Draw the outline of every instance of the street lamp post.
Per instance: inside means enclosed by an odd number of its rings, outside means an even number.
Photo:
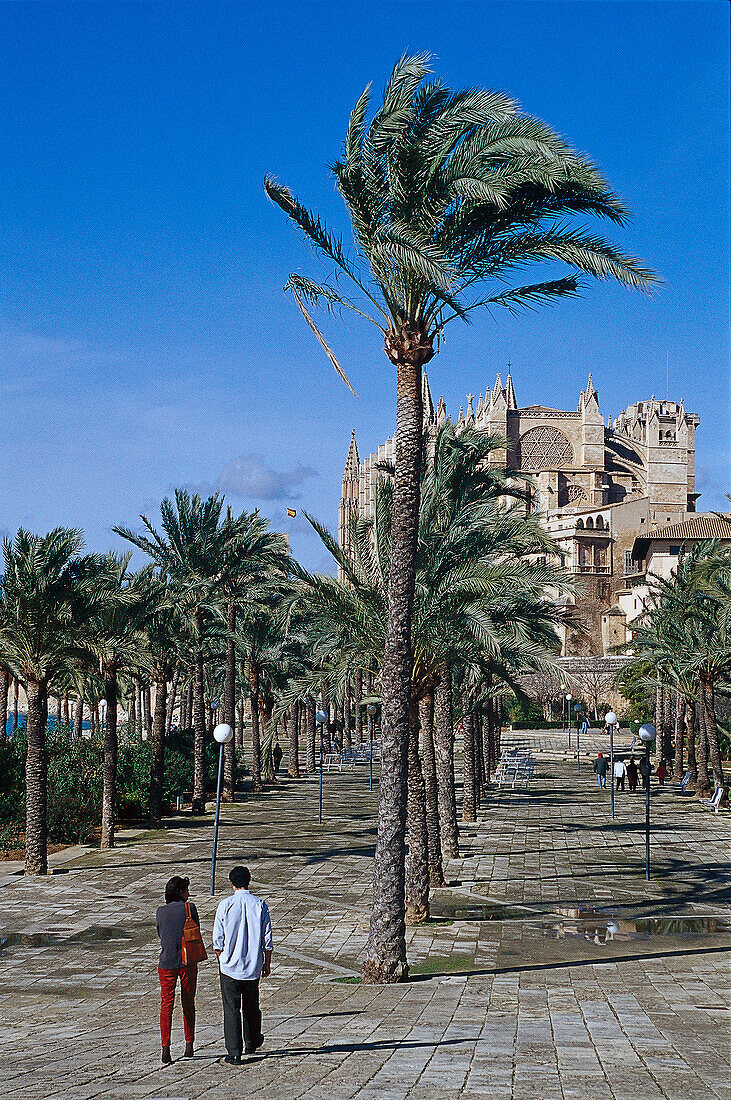
[[[566,696],[567,704],[567,720],[566,725],[568,737],[568,749],[570,752],[570,744],[571,722],[571,706],[572,694],[568,693]]]
[[[372,703],[367,706],[369,729],[370,746],[369,759],[369,790],[373,791],[373,749],[375,726],[375,719],[377,711],[377,705]]]
[[[320,727],[320,748],[319,771],[319,789],[318,812],[318,824],[322,824],[323,800],[323,732],[324,724],[328,722],[329,718],[327,713],[322,710],[316,710],[316,721]]]
[[[615,814],[614,809],[614,766],[613,743],[613,733],[614,727],[618,720],[616,715],[613,711],[609,711],[605,716],[605,726],[609,729],[610,743],[610,791],[611,817],[613,821]]]
[[[648,882],[650,878],[650,748],[656,737],[656,730],[654,726],[648,723],[641,726],[638,732],[645,748],[645,811],[645,877]]]
[[[213,737],[219,745],[219,757],[217,791],[216,808],[214,825],[213,848],[211,866],[211,896],[214,895],[217,846],[221,793],[223,762],[224,745],[228,743],[233,739],[234,733],[230,725],[223,723],[216,726],[213,731]]]
[[[581,708],[581,703],[575,703],[573,708],[576,717],[577,731],[577,771],[580,771],[580,734]]]

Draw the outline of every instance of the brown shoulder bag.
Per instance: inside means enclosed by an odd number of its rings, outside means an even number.
[[[186,919],[182,935],[181,954],[182,966],[188,966],[207,960],[207,953],[198,924],[192,919],[190,904],[185,902]]]

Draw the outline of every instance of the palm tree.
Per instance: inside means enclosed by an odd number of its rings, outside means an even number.
[[[558,640],[555,627],[566,619],[565,607],[544,595],[548,587],[560,595],[569,588],[561,570],[536,558],[537,553],[555,553],[555,547],[532,516],[496,504],[504,494],[522,495],[519,487],[509,489],[504,471],[486,469],[472,477],[471,490],[445,508],[440,504],[457,464],[451,460],[451,450],[458,450],[465,461],[479,453],[486,457],[502,442],[468,432],[463,440],[448,425],[439,432],[423,479],[413,620],[414,657],[410,690],[410,735],[407,785],[408,863],[398,868],[404,876],[405,922],[416,923],[428,916],[429,861],[438,864],[434,829],[430,857],[425,788],[418,748],[419,707],[423,699],[430,701],[458,663],[476,685],[483,676],[495,674],[512,682],[521,671],[554,668]],[[387,596],[391,559],[393,490],[391,481],[383,477],[374,487],[373,516],[352,520],[351,555],[345,552],[325,529],[310,519],[346,580],[311,574],[294,562],[294,592],[289,605],[305,610],[315,667],[329,662],[331,683],[345,684],[355,666],[383,668],[387,618]],[[467,733],[471,728],[473,699],[466,713]],[[446,827],[456,829],[451,802]],[[443,467],[443,476],[433,476],[433,466]],[[466,749],[465,760],[471,768],[472,754]],[[431,787],[439,781],[430,775]]]
[[[92,623],[92,648],[102,678],[106,711],[103,754],[103,783],[100,849],[114,848],[116,808],[116,782],[118,747],[118,710],[120,673],[139,666],[144,638],[139,628],[140,605],[146,581],[144,575],[134,575],[127,572],[131,554],[120,556],[110,552],[103,560],[100,567],[100,580],[108,594],[103,607]]]
[[[403,57],[396,65],[380,105],[368,123],[370,85],[352,110],[341,157],[332,168],[352,226],[356,251],[349,255],[339,238],[271,176],[264,182],[267,193],[353,290],[354,297],[298,274],[291,275],[286,286],[341,377],[351,385],[311,315],[313,307],[350,309],[373,323],[381,332],[385,354],[396,369],[396,469],[394,478],[392,568],[389,579],[387,640],[382,673],[383,709],[379,819],[372,912],[365,978],[374,981],[398,981],[405,976],[403,879],[399,869],[403,855],[411,670],[411,613],[414,595],[422,435],[422,366],[432,358],[444,327],[457,317],[466,320],[475,309],[498,304],[511,310],[577,294],[580,280],[574,275],[505,289],[504,282],[516,269],[541,261],[560,262],[583,274],[616,279],[630,287],[647,288],[654,277],[642,265],[588,230],[570,227],[563,219],[577,213],[602,217],[622,225],[627,212],[594,167],[541,121],[521,113],[516,102],[505,94],[475,89],[454,92],[438,80],[428,81],[428,56]]]
[[[24,683],[27,699],[26,817],[26,852],[25,873],[34,875],[47,873],[47,833],[46,828],[47,778],[46,737],[48,685],[75,660],[88,661],[91,651],[90,622],[104,605],[106,594],[100,579],[102,560],[99,555],[81,555],[83,537],[78,530],[57,528],[42,537],[20,528],[12,542],[6,538],[3,543],[4,575],[1,580],[2,612],[0,619],[0,662]]]

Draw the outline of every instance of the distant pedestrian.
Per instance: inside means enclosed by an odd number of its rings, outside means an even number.
[[[273,747],[273,759],[275,774],[278,774],[279,769],[283,755],[283,751],[278,740],[276,740]]]
[[[593,766],[593,770],[597,774],[598,784],[599,788],[604,788],[606,785],[606,779],[609,762],[600,751],[598,757]]]
[[[259,978],[269,976],[273,946],[271,922],[266,903],[249,891],[250,875],[248,868],[237,866],[228,874],[234,893],[219,904],[215,918],[213,934],[213,946],[219,961],[224,1023],[224,1038],[227,1054],[224,1061],[231,1065],[241,1064],[242,1053],[252,1054],[264,1043],[259,1004]]]
[[[660,785],[664,785],[665,780],[667,775],[667,768],[664,760],[662,760],[658,766],[656,774]]]
[[[188,903],[190,879],[173,876],[165,886],[165,904],[158,908],[156,914],[156,925],[161,944],[161,951],[158,961],[158,972],[161,994],[160,1026],[163,1064],[169,1064],[172,1060],[170,1049],[172,1020],[177,980],[180,979],[185,1041],[185,1057],[193,1057],[195,1025],[195,996],[197,981],[197,963],[185,966],[182,961],[183,931],[188,914],[200,928],[200,921],[195,905]]]
[[[633,756],[632,755],[627,765],[627,779],[629,791],[633,792],[637,790],[639,775],[637,765]]]
[[[615,787],[618,792],[620,790],[625,791],[625,780],[627,773],[627,769],[623,760],[619,759],[614,761],[614,775]]]
[[[652,764],[648,765],[648,762],[646,756],[640,758],[639,769],[643,782],[643,787],[649,790],[649,778],[652,768]]]

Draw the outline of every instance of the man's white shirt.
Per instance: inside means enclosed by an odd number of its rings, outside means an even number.
[[[273,944],[271,922],[266,903],[248,890],[237,889],[233,894],[222,901],[217,908],[213,931],[213,946],[216,951],[220,951],[219,964],[222,973],[236,980],[254,980],[260,977],[264,960],[264,950],[272,950]]]

